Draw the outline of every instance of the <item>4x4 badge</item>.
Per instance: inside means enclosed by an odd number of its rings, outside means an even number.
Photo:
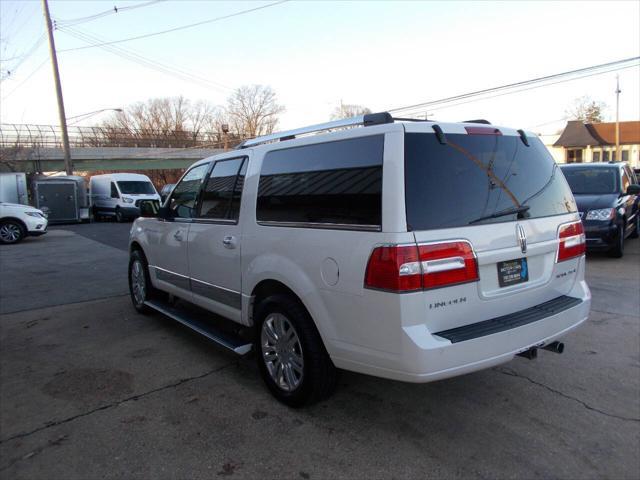
[[[520,224],[516,224],[516,234],[521,250],[523,254],[526,254],[527,250],[527,244],[526,233],[524,229]]]

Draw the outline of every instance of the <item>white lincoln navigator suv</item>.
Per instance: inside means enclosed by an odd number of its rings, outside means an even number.
[[[539,349],[563,352],[558,339],[588,318],[591,296],[585,280],[585,237],[573,197],[563,175],[539,139],[525,131],[493,126],[485,122],[450,123],[396,121],[385,112],[284,132],[246,141],[235,150],[199,161],[189,168],[161,207],[144,201],[130,236],[129,283],[134,306],[139,312],[159,311],[239,354],[254,350],[266,386],[281,401],[295,407],[326,397],[335,386],[337,368],[408,382],[427,382],[472,372],[510,361],[517,355],[533,358]]]

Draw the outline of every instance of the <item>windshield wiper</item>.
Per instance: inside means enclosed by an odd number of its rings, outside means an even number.
[[[493,214],[481,217],[469,222],[469,224],[473,224],[485,220],[514,214],[518,214],[518,218],[522,218],[521,215],[528,211],[531,207],[524,205],[519,207],[509,209],[494,213]]]

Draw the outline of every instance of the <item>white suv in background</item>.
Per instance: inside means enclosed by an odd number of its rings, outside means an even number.
[[[158,310],[239,354],[254,349],[265,384],[280,401],[295,407],[326,397],[335,386],[337,368],[408,382],[427,382],[472,372],[512,360],[517,355],[533,358],[541,348],[561,353],[564,345],[556,341],[588,318],[591,298],[585,279],[585,238],[574,199],[562,173],[538,138],[524,131],[478,123],[397,122],[387,113],[368,115],[249,140],[235,150],[196,162],[184,175],[159,211],[151,202],[141,204],[142,216],[131,226],[129,279],[132,302],[138,311]]]
[[[20,242],[27,236],[38,236],[46,233],[48,222],[47,218],[43,212],[28,205],[5,203],[0,203],[0,244],[12,244]]]

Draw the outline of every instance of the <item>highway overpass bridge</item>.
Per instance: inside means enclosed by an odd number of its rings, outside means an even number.
[[[69,127],[69,133],[73,165],[76,172],[172,169],[183,169],[198,160],[221,152],[240,142],[240,138],[226,138],[225,134],[214,132],[165,131],[118,129],[99,127]],[[64,171],[64,156],[58,127],[44,125],[0,124],[0,171],[12,171],[30,173]]]

